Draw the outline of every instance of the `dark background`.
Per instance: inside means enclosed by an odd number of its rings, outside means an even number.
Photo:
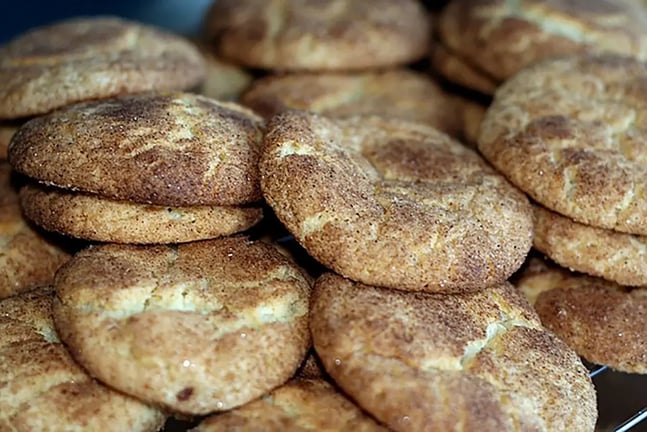
[[[200,26],[201,20],[211,0],[60,0],[0,0],[0,43],[5,43],[11,38],[31,28],[74,16],[87,15],[107,14],[116,15],[165,27],[184,34],[194,34]]]

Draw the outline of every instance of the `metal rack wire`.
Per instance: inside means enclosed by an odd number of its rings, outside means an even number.
[[[647,420],[647,406],[638,411],[638,412],[613,429],[613,432],[621,432],[638,431],[638,429],[634,429],[642,423]],[[590,368],[589,375],[592,379],[593,378],[602,373],[610,369],[606,366],[595,366]],[[643,426],[647,426],[647,423],[643,425]]]

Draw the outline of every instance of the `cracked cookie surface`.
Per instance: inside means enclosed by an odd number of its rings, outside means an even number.
[[[220,0],[214,3],[206,18],[206,32],[215,41],[222,55],[250,67],[285,70],[343,70],[375,68],[409,63],[423,57],[427,51],[430,35],[430,21],[421,4],[412,0],[401,0],[396,3],[389,0],[374,0],[370,2],[354,0],[336,0],[330,1],[308,0]]]
[[[387,429],[381,426],[327,382],[322,379],[295,379],[257,400],[246,405],[223,414],[213,416],[203,421],[193,432],[215,432],[220,431],[239,432],[252,431],[283,432],[287,430],[293,432],[318,431],[335,432],[344,430],[362,432],[387,432]]]
[[[546,58],[573,54],[611,52],[647,59],[647,36],[644,31],[647,21],[647,15],[638,4],[629,0],[457,0],[451,2],[443,11],[438,22],[439,35],[442,42],[454,53],[498,81],[504,81],[524,67]]]
[[[61,430],[82,432],[87,430],[149,432],[157,431],[164,423],[165,415],[159,410],[107,387],[93,380],[79,365],[75,363],[58,337],[52,317],[53,289],[42,288],[0,302],[0,381],[2,388],[0,395],[0,429],[21,432],[40,430]]]
[[[540,259],[533,258],[520,273],[516,284],[532,303],[544,326],[554,332],[574,350],[585,359],[595,364],[607,365],[613,369],[628,373],[647,374],[647,287],[626,287],[598,278],[571,272]]]
[[[531,210],[526,197],[489,166],[474,152],[435,129],[422,125],[378,118],[329,119],[305,112],[287,112],[274,118],[269,126],[261,159],[261,183],[264,197],[287,228],[312,256],[331,269],[350,278],[371,284],[415,291],[456,291],[479,288],[502,282],[521,265],[531,245],[532,229]]]
[[[91,374],[123,392],[182,413],[199,414],[227,410],[251,401],[287,381],[294,373],[306,354],[310,338],[307,325],[310,286],[299,269],[269,244],[250,242],[241,236],[224,239],[183,244],[176,247],[158,246],[102,245],[81,251],[56,275],[55,286],[57,295],[54,307],[55,320],[62,340],[69,346],[73,355]]]
[[[211,205],[238,205],[260,200],[260,190],[257,166],[264,125],[262,119],[249,110],[234,103],[220,102],[202,96],[185,93],[148,93],[74,105],[27,122],[14,137],[9,153],[9,161],[16,170],[48,185],[98,194],[110,198],[148,204],[176,206]]]
[[[634,234],[647,235],[647,212],[645,135],[647,131],[647,104],[643,96],[647,88],[647,65],[627,57],[606,55],[563,58],[545,61],[524,70],[500,87],[482,123],[478,146],[481,152],[492,164],[541,205],[583,224]]]
[[[31,30],[0,47],[0,82],[4,83],[0,89],[0,118],[9,119],[42,114],[66,105],[88,100],[149,91],[185,90],[198,85],[204,77],[204,65],[201,55],[190,43],[175,35],[150,27],[113,17],[76,18]]]
[[[363,285],[330,273],[317,279],[313,294],[310,324],[315,348],[329,374],[361,406],[395,431],[470,430],[494,431],[515,430],[593,430],[597,416],[595,392],[586,369],[575,353],[551,333],[543,329],[537,316],[522,295],[507,283],[477,292],[452,295],[406,292]]]

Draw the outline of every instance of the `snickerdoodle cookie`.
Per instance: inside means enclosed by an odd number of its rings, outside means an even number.
[[[165,406],[180,413],[199,414],[227,410],[251,401],[284,383],[292,376],[304,357],[310,342],[307,319],[310,287],[301,270],[271,246],[261,242],[250,242],[241,236],[223,239],[170,246],[103,245],[89,248],[76,254],[57,274],[55,281],[56,295],[54,315],[61,338],[69,347],[74,357],[94,376],[111,386],[146,401]]]
[[[161,205],[233,205],[251,202],[260,199],[257,165],[263,125],[263,121],[249,110],[233,103],[219,102],[202,96],[185,93],[148,93],[74,105],[27,122],[14,137],[9,153],[9,161],[17,171],[52,186],[98,194],[109,198]]]
[[[243,231],[257,223],[262,218],[262,209],[254,207],[219,206],[167,207],[112,200],[93,195],[66,191],[62,189],[46,187],[34,184],[27,184],[20,192],[22,208],[26,216],[35,223],[47,230],[95,241],[138,244],[161,244],[178,243],[219,237]]]
[[[345,276],[365,283],[415,291],[455,291],[480,288],[502,282],[521,265],[532,243],[532,219],[530,206],[525,196],[491,168],[474,152],[439,131],[423,125],[375,117],[358,117],[347,119],[331,119],[311,113],[291,111],[278,115],[270,122],[261,159],[261,181],[264,197],[287,228],[312,256],[328,267]]]
[[[285,70],[337,70],[364,69],[409,63],[423,57],[427,51],[430,37],[430,20],[421,4],[415,0],[375,0],[368,2],[364,0],[336,0],[332,1],[304,0],[219,0],[214,3],[206,18],[206,32],[217,44],[220,54],[244,65],[259,68]]]
[[[504,81],[524,67],[547,58],[570,54],[612,52],[643,59],[647,58],[647,34],[644,30],[647,25],[647,15],[634,0],[521,0],[517,1],[497,0],[453,0],[443,11],[438,21],[438,31],[441,42],[449,51],[496,81]]]
[[[49,288],[42,288],[31,292],[0,301],[0,382],[2,386],[0,393],[0,430],[19,432],[44,431],[116,431],[151,432],[159,430],[164,423],[165,415],[159,410],[109,388],[93,380],[80,366],[75,363],[59,339],[52,318],[53,291]]]
[[[241,103],[267,118],[288,109],[306,110],[332,117],[348,117],[358,115],[376,115],[428,124],[453,136],[459,136],[462,126],[459,99],[449,94],[427,76],[404,69],[355,73],[336,73],[290,74],[264,77],[256,81],[241,97]]]
[[[90,240],[125,243],[169,243],[193,241],[227,235],[247,229],[260,220],[260,193],[258,164],[264,124],[261,118],[241,106],[186,93],[156,94],[149,93],[75,105],[27,122],[13,139],[8,160],[16,169],[39,182],[53,186],[49,188],[29,186],[24,190],[22,202],[28,218],[47,229]]]
[[[151,27],[113,17],[97,17],[93,18],[76,18],[31,30],[0,47],[0,111],[0,118],[7,119],[26,117],[44,113],[66,105],[82,101],[140,92],[189,89],[200,84],[205,72],[202,56],[191,43],[179,37]]]
[[[647,85],[647,64],[628,57],[606,55],[561,58],[542,62],[523,70],[498,90],[481,126],[478,149],[492,164],[541,205],[583,224],[634,234],[647,235],[647,180],[647,155],[644,139],[647,133],[647,105],[644,95]]]
[[[234,410],[208,418],[192,431],[197,432],[246,432],[255,431],[278,432],[291,431],[295,432],[316,431],[333,432],[342,431],[371,432],[384,432],[388,431],[336,390],[332,385],[321,379],[295,379],[257,400]]]
[[[412,293],[363,285],[330,273],[318,278],[313,295],[310,323],[314,345],[330,375],[357,403],[393,430],[400,431],[473,430],[484,431],[550,430],[593,431],[597,416],[595,391],[586,369],[573,351],[554,335],[543,328],[539,319],[521,293],[507,283],[472,293],[454,294]]]
[[[533,205],[534,221],[534,247],[562,266],[577,271],[600,277],[625,285],[634,286],[647,285],[647,237],[627,234],[581,224],[537,205]]]
[[[580,355],[592,363],[606,365],[622,372],[647,374],[647,289],[643,287],[632,288],[624,287],[602,279],[573,273],[535,258],[529,262],[520,275],[517,285],[526,295],[533,304],[541,319],[542,324],[554,332]]]

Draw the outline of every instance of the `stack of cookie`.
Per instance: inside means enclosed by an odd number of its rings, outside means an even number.
[[[0,429],[30,430],[46,423],[53,414],[64,427],[146,431],[159,430],[169,411],[192,415],[227,409],[257,398],[288,380],[304,358],[310,339],[307,327],[309,280],[273,247],[239,237],[197,242],[238,232],[258,222],[261,216],[258,166],[263,120],[244,107],[178,91],[198,86],[204,75],[202,58],[192,45],[175,36],[114,18],[74,20],[29,32],[2,48],[1,74],[11,84],[2,88],[6,103],[0,110],[6,117],[39,116],[27,121],[12,138],[8,156],[11,166],[29,179],[19,192],[22,209],[31,220],[49,230],[86,240],[110,243],[83,249],[58,271],[53,283],[56,295],[48,289],[2,302],[3,349],[0,379],[11,391],[0,396]],[[48,274],[33,283],[47,285],[55,268],[33,253],[31,265]],[[89,378],[62,348],[61,339],[84,370],[117,392]],[[15,273],[14,256],[7,256],[7,270]],[[75,417],[68,407],[88,411]],[[174,243],[170,246],[137,246],[131,245]],[[47,409],[39,409],[48,402],[55,404]]]
[[[430,21],[421,5],[416,0],[367,2],[351,1],[326,2],[278,1],[240,2],[234,0],[215,2],[206,19],[206,32],[220,55],[246,66],[266,70],[274,73],[256,80],[241,98],[241,103],[251,108],[268,119],[280,112],[290,109],[305,110],[340,118],[358,115],[373,115],[425,123],[457,137],[462,135],[462,124],[460,120],[461,100],[447,92],[426,75],[401,67],[423,58],[428,51],[430,42]]]
[[[438,42],[432,46],[431,62],[434,70],[446,80],[477,94],[475,101],[464,110],[465,138],[474,143],[478,140],[478,125],[492,96],[500,84],[512,76],[524,67],[546,58],[587,52],[592,53],[608,51],[633,56],[642,60],[647,59],[647,15],[642,5],[633,0],[592,0],[577,2],[562,0],[553,1],[527,0],[516,2],[501,0],[452,0],[439,14],[436,25]]]
[[[550,308],[546,306],[541,293],[538,299],[544,306],[537,306],[546,324],[567,340],[586,358],[624,371],[643,373],[647,370],[647,305],[643,286],[647,284],[647,227],[645,223],[647,204],[644,193],[644,124],[647,112],[643,96],[647,73],[647,65],[633,58],[607,54],[563,58],[543,61],[525,69],[508,81],[498,90],[481,129],[479,148],[485,157],[514,183],[532,197],[535,227],[534,246],[557,263],[572,270],[603,278],[610,282],[575,275],[553,278],[546,288],[588,285],[588,290],[555,290]],[[592,349],[609,351],[611,346],[626,358],[619,362],[603,355],[591,354]],[[595,343],[594,332],[603,342]],[[590,298],[593,292],[597,293],[598,299]]]
[[[201,80],[203,73],[202,59],[190,46],[178,37],[136,24],[113,18],[73,20],[48,27],[34,30],[12,41],[0,49],[0,110],[0,159],[6,159],[9,141],[19,126],[28,119],[79,101],[108,97],[121,94],[157,89],[161,90],[191,87]],[[60,247],[62,239],[55,236],[44,236],[23,219],[17,203],[3,205],[0,215],[3,220],[2,284],[0,298],[50,282],[55,271],[67,255]],[[9,167],[2,165],[2,179],[3,201],[17,199],[15,181],[10,185]],[[56,163],[49,152],[40,155]],[[47,142],[52,137],[43,135],[43,141]],[[59,166],[54,169],[70,168]]]

